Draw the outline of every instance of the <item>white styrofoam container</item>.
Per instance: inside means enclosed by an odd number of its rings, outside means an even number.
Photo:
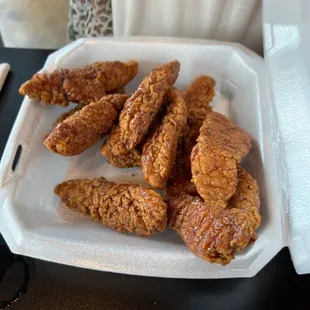
[[[111,167],[99,153],[102,141],[79,156],[65,158],[54,154],[42,146],[42,137],[49,132],[56,117],[65,110],[60,107],[46,107],[25,98],[12,131],[1,161],[0,172],[0,229],[12,252],[42,259],[82,267],[131,274],[166,277],[191,278],[208,278],[249,277],[254,275],[268,263],[287,242],[287,218],[283,205],[283,174],[279,173],[285,165],[281,150],[281,143],[273,104],[270,99],[267,75],[263,59],[241,45],[201,40],[162,38],[141,38],[107,38],[79,40],[63,48],[49,56],[43,69],[48,71],[62,67],[79,67],[96,61],[109,60],[125,60],[135,59],[139,61],[139,71],[137,76],[127,87],[127,93],[134,91],[140,81],[156,65],[176,59],[181,62],[181,71],[175,86],[183,89],[197,76],[205,74],[215,77],[217,94],[214,103],[216,110],[224,111],[231,119],[242,127],[252,137],[253,149],[242,164],[257,179],[260,189],[262,224],[258,231],[258,238],[254,245],[250,246],[225,267],[205,262],[190,252],[176,233],[168,230],[151,238],[143,238],[133,235],[117,233],[63,206],[53,191],[56,184],[65,180],[73,178],[103,176],[110,180],[144,183],[138,168],[123,170]],[[18,145],[22,146],[22,152],[15,171],[11,169]]]
[[[278,0],[270,1],[264,0],[264,22],[265,56],[266,66],[269,78],[269,86],[276,123],[274,127],[277,132],[277,160],[280,183],[277,184],[281,190],[285,237],[285,242],[289,247],[292,259],[296,270],[298,274],[310,273],[310,38],[309,34],[310,22],[309,14],[310,10],[310,0],[288,0],[284,1]]]

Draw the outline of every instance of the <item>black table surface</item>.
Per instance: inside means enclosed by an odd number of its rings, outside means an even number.
[[[278,255],[253,278],[245,279],[195,280],[152,278],[108,273],[72,267],[14,255],[9,250],[4,241],[0,239],[0,309],[7,305],[12,309],[54,309],[200,309],[277,309],[288,304],[293,304],[295,309],[310,309],[310,275],[299,276],[295,272],[288,249],[284,248]],[[23,98],[17,93],[20,84],[41,68],[48,55],[51,51],[43,50],[10,49],[0,48],[0,62],[8,62],[11,66],[11,71],[0,94],[0,158]]]

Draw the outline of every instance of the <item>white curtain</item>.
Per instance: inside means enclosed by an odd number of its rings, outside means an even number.
[[[262,5],[261,0],[112,0],[113,24],[113,31],[115,36],[130,36],[134,35],[153,36],[166,36],[189,37],[227,41],[232,41],[242,43],[258,53],[262,53],[263,48],[262,41],[262,23],[261,19]]]

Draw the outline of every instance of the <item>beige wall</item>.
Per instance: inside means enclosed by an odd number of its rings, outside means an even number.
[[[45,48],[58,48],[64,45],[68,42],[68,10],[69,0],[0,0],[0,30],[4,44],[7,47]]]

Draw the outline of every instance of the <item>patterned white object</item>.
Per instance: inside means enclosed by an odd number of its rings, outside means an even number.
[[[6,78],[10,70],[10,65],[6,63],[1,63],[0,66],[0,93]]]
[[[113,24],[114,35],[119,36],[136,36],[134,35],[149,36],[190,37],[197,38],[218,40],[223,41],[238,42],[261,54],[263,49],[262,36],[262,23],[261,19],[262,5],[261,0],[152,0],[143,1],[139,0],[112,0]]]
[[[0,29],[4,45],[7,47],[40,48],[48,48],[53,49],[58,48],[68,43],[68,5],[69,0],[59,0],[55,1],[49,0],[0,0]]]
[[[112,17],[111,4],[111,0],[89,0],[85,1],[81,0],[70,0],[69,17],[69,36],[71,40],[74,40],[85,37],[90,37],[109,36],[113,34]]]

